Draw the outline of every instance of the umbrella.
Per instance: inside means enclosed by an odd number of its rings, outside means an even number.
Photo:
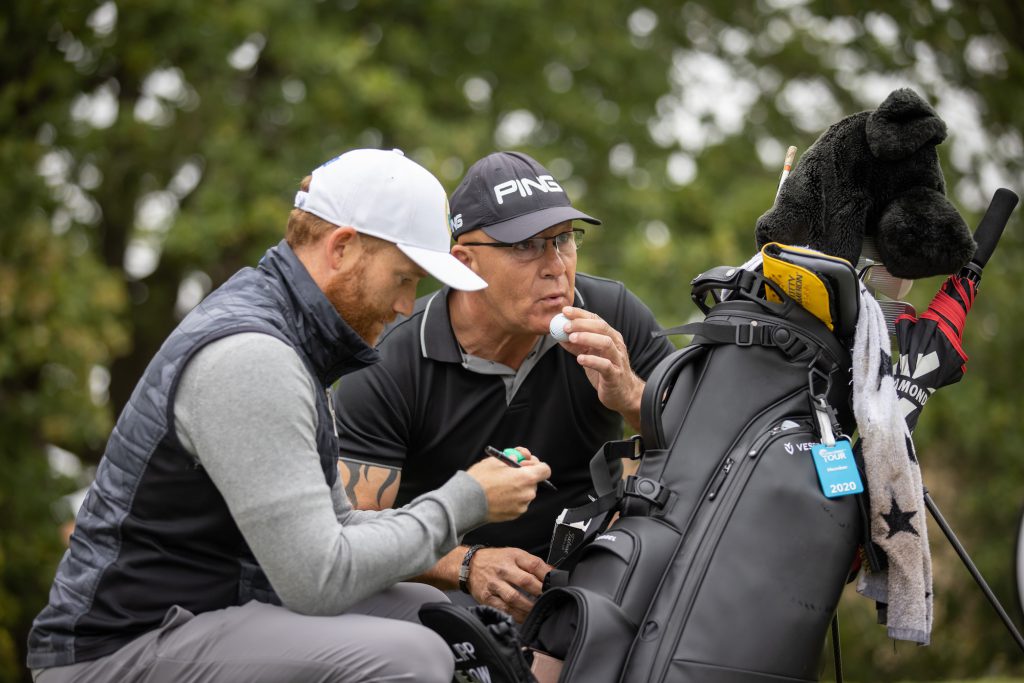
[[[965,374],[968,357],[962,347],[962,338],[966,317],[972,306],[977,292],[978,282],[970,276],[974,273],[968,272],[950,276],[942,285],[926,310],[918,317],[908,314],[902,315],[895,320],[895,331],[900,358],[893,374],[899,403],[908,426],[913,432],[925,403],[937,389],[958,382]]]
[[[1014,193],[1001,187],[995,194],[975,234],[978,247],[972,260],[958,274],[950,276],[942,285],[925,312],[918,317],[911,314],[901,315],[895,322],[895,331],[900,358],[893,374],[900,406],[909,429],[913,431],[922,410],[928,399],[937,389],[958,382],[966,372],[967,356],[963,349],[962,338],[966,317],[974,302],[980,283],[982,270],[994,250],[1008,219],[1018,200]],[[925,489],[923,499],[929,511],[1019,646],[1024,650],[1024,640],[975,566]]]
[[[1018,200],[1014,193],[1002,187],[995,194],[974,236],[978,246],[973,258],[958,274],[950,276],[942,285],[925,312],[918,317],[911,314],[900,315],[894,323],[900,359],[894,371],[897,393],[907,424],[912,431],[928,398],[939,388],[958,382],[966,371],[967,356],[963,349],[962,338],[966,317],[972,306],[981,280],[981,274],[999,239],[1009,217]]]

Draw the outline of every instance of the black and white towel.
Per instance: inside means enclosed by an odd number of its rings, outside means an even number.
[[[885,570],[872,571],[866,566],[857,585],[858,592],[880,603],[879,620],[886,625],[890,638],[929,644],[932,624],[932,575],[921,474],[910,433],[899,406],[893,376],[890,338],[881,309],[862,283],[860,289],[861,304],[852,356],[853,402],[863,456],[869,496],[871,542],[885,553],[889,564]]]

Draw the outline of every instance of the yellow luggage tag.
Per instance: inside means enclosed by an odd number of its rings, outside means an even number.
[[[844,313],[836,309],[839,304],[831,277],[838,271],[850,271],[851,277],[856,278],[852,268],[846,260],[806,248],[790,246],[772,242],[762,247],[763,271],[764,276],[779,285],[786,294],[824,323],[830,331],[836,332],[835,327]],[[780,299],[771,288],[765,287],[767,301],[781,303]],[[827,277],[821,273],[831,273]]]

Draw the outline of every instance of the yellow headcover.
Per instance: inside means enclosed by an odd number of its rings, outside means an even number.
[[[763,275],[774,282],[790,297],[824,323],[833,332],[836,319],[836,296],[829,282],[819,271],[829,271],[839,263],[849,268],[849,263],[843,259],[805,248],[785,245],[774,242],[765,245],[761,250],[763,261]],[[782,302],[771,288],[765,287],[768,301]]]

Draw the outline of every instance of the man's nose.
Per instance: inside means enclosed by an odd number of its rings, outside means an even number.
[[[413,310],[415,298],[415,293],[411,294],[403,294],[398,297],[394,303],[393,310],[397,313],[406,317],[410,317]]]
[[[554,241],[551,240],[545,243],[545,251],[541,257],[543,272],[559,275],[567,270],[566,261],[570,256],[559,251]]]

